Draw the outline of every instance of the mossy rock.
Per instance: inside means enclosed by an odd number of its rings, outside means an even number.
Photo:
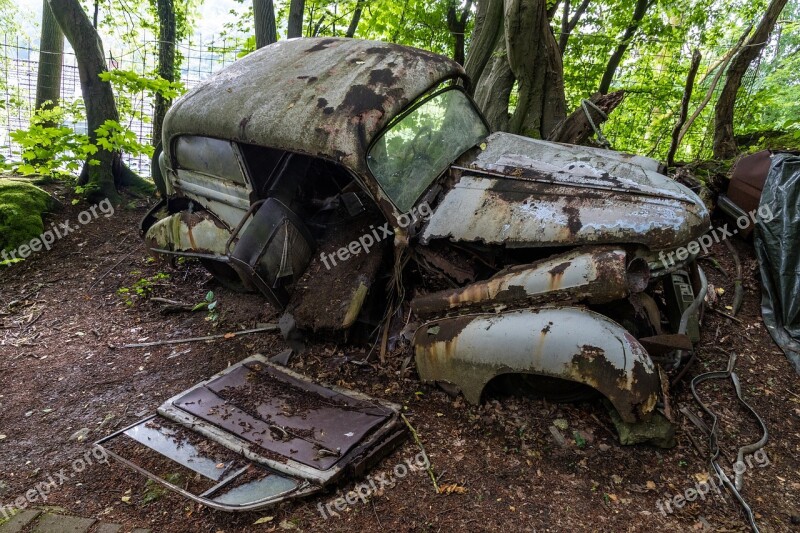
[[[60,204],[49,194],[26,179],[0,178],[0,250],[11,250],[42,234],[44,230],[43,214],[56,210]]]

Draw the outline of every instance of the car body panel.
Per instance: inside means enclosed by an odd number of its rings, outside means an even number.
[[[483,390],[492,378],[509,373],[526,373],[564,379],[589,385],[608,398],[625,422],[636,422],[651,413],[655,407],[660,389],[659,375],[646,351],[630,333],[609,318],[589,310],[576,307],[556,307],[496,314],[469,315],[429,322],[418,329],[414,338],[417,368],[421,378],[428,382],[444,382],[456,386],[471,403],[479,403]]]
[[[199,135],[236,141],[307,154],[338,162],[360,175],[367,175],[365,154],[369,145],[385,126],[411,102],[443,80],[465,76],[462,67],[447,58],[430,52],[383,42],[336,38],[294,39],[282,41],[249,54],[207,80],[175,103],[164,120],[164,140],[169,141],[179,135]],[[173,158],[171,142],[163,143],[168,162]]]
[[[573,151],[552,144],[548,151],[561,156],[545,161],[535,159],[523,151],[530,140],[507,134],[494,134],[487,140],[486,147],[471,161],[458,161],[463,165],[455,169],[462,175],[452,189],[447,191],[421,235],[423,244],[439,238],[457,242],[478,242],[516,248],[528,248],[623,243],[641,244],[652,250],[669,249],[699,237],[710,227],[709,215],[701,200],[688,189],[664,176],[612,157],[605,159],[595,155],[587,161],[564,162]]]

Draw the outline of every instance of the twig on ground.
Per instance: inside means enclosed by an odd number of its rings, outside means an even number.
[[[107,271],[100,277],[93,282],[88,288],[91,289],[106,277],[115,269],[138,248],[138,245],[134,245],[124,256]]]
[[[431,479],[434,488],[437,494],[440,492],[436,477],[433,471],[431,462],[422,443],[421,442],[418,435],[416,431],[402,412],[400,415],[402,419],[411,432],[414,440],[421,450],[427,464],[427,470]]]
[[[28,329],[32,326],[43,316],[44,312],[41,312],[37,317],[33,319],[21,330],[17,336],[18,337],[25,333]]]
[[[736,317],[726,313],[716,308],[711,307],[711,310],[724,317],[734,321],[740,324],[740,325],[744,325],[744,322],[740,319]]]
[[[120,349],[136,348],[175,344],[195,342],[199,342],[224,338],[231,338],[235,336],[265,332],[275,332],[281,330],[277,324],[268,324],[267,326],[253,329],[208,336],[179,339],[173,339],[123,345],[116,347]]]

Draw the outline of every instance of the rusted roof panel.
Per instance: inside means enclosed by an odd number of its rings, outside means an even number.
[[[164,139],[183,134],[204,135],[305,153],[338,161],[359,173],[366,173],[365,153],[369,144],[387,123],[408,104],[438,82],[466,74],[458,64],[442,56],[421,50],[389,43],[338,38],[309,38],[281,41],[252,53],[207,80],[175,103],[165,119]],[[170,157],[169,143],[165,143],[165,150]]]

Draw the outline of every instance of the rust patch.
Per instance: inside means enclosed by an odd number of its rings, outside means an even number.
[[[567,268],[571,265],[571,261],[566,261],[549,270],[550,278],[549,289],[552,291],[560,289],[564,274]]]
[[[415,336],[414,341],[415,345],[422,347],[428,346],[442,342],[448,343],[455,339],[469,324],[479,317],[473,316],[462,316],[438,321],[425,324],[421,326]],[[433,328],[439,328],[437,331]]]
[[[549,273],[553,276],[562,275],[571,264],[571,261],[566,261],[556,266],[549,270]]]
[[[383,105],[387,98],[386,95],[379,94],[367,85],[354,85],[348,91],[343,102],[338,108],[340,112],[349,108],[354,114],[361,114],[368,111],[377,110],[383,113],[384,109]]]
[[[239,132],[242,137],[246,136],[245,135],[246,129],[252,117],[252,115],[248,115],[248,116],[243,117],[239,123]]]
[[[649,405],[650,394],[660,390],[659,375],[654,372],[648,372],[644,365],[637,361],[631,370],[630,375],[623,369],[617,367],[604,357],[604,350],[593,346],[584,345],[580,353],[574,355],[567,370],[573,377],[578,377],[580,381],[587,383],[607,397],[619,412],[620,416],[627,422],[635,422],[651,411],[654,405]],[[641,397],[632,390],[633,386],[647,396]]]
[[[337,41],[334,39],[323,39],[313,46],[306,50],[307,53],[320,51],[324,50],[330,46],[331,44]]]
[[[320,109],[324,108],[328,106],[328,100],[324,98],[318,98],[317,103],[317,108],[321,108]]]
[[[580,209],[575,206],[565,206],[562,210],[568,217],[567,225],[569,229],[570,233],[574,235],[578,233],[583,226],[580,216]]]
[[[542,334],[545,335],[549,333],[553,324],[553,322],[548,322],[548,323],[541,331]]]
[[[400,80],[390,68],[383,68],[370,71],[369,82],[370,85],[376,85],[393,86]]]

